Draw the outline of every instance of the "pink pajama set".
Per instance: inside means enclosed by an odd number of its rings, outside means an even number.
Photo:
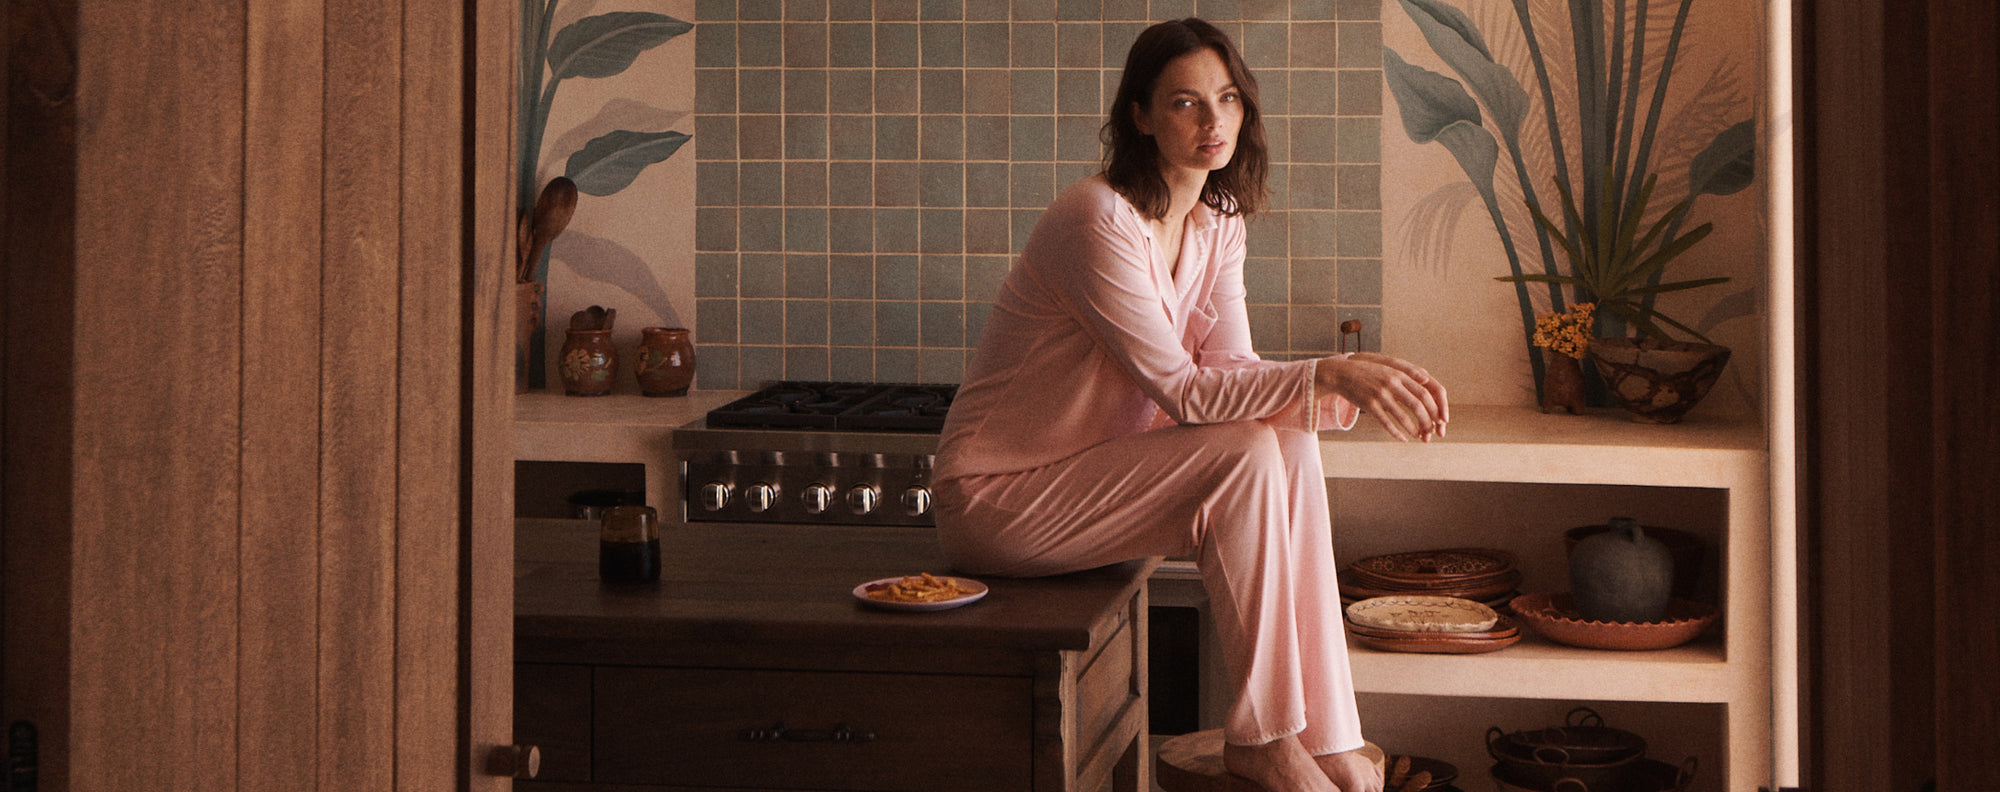
[[[974,575],[1035,576],[1064,573],[1146,556],[1196,555],[1236,697],[1223,728],[1227,742],[1253,746],[1294,733],[1315,756],[1362,746],[1334,573],[1327,500],[1316,430],[1351,427],[1358,411],[1342,398],[1315,395],[1312,361],[1261,361],[1251,349],[1242,276],[1245,248],[1244,220],[1197,207],[1187,220],[1177,273],[1168,271],[1142,214],[1098,176],[1070,186],[1044,214],[1002,287],[943,429],[935,482],[940,543],[953,565]]]

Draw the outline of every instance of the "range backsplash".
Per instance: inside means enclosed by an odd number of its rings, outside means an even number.
[[[1246,273],[1253,335],[1261,352],[1282,358],[1335,351],[1340,320],[1361,319],[1367,348],[1379,348],[1381,293],[1380,126],[1383,107],[1380,3],[1374,0],[1201,2],[854,0],[731,2],[700,0],[696,5],[696,321],[701,389],[748,388],[776,378],[956,383],[985,320],[991,297],[1046,203],[1065,185],[1094,171],[1100,155],[1096,133],[1128,45],[1151,20],[1201,14],[1234,35],[1259,78],[1272,151],[1275,206],[1253,220]]]

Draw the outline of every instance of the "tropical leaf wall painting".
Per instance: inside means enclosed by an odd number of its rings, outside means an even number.
[[[671,158],[692,136],[669,128],[634,129],[614,128],[598,132],[578,146],[562,137],[549,146],[551,115],[562,87],[576,80],[604,80],[625,75],[639,87],[658,75],[628,74],[640,56],[692,31],[693,24],[664,13],[626,10],[587,14],[559,26],[561,0],[522,0],[522,38],[519,122],[520,158],[518,193],[521,213],[530,213],[546,181],[562,175],[574,182],[581,197],[577,211],[580,219],[593,213],[593,198],[609,198],[628,188],[650,167]],[[565,273],[620,293],[655,317],[675,317],[669,295],[646,251],[625,250],[615,240],[575,230],[561,239],[562,250],[578,254]],[[639,112],[630,101],[607,102],[577,129],[630,122],[635,118],[666,116],[664,126],[688,116],[684,113]],[[552,342],[538,336],[530,346],[530,387],[541,387],[546,381],[544,346]],[[530,263],[531,278],[557,288],[551,281],[551,254]],[[546,172],[542,158],[547,148],[554,157],[568,151],[559,172]],[[557,303],[559,295],[549,295],[544,311]],[[564,115],[577,115],[573,106]]]
[[[1564,310],[1569,302],[1601,299],[1584,284],[1626,283],[1619,303],[1599,312],[1598,336],[1636,333],[1701,335],[1698,329],[1663,314],[1654,301],[1659,294],[1719,283],[1726,277],[1663,282],[1671,261],[1710,233],[1710,223],[1686,225],[1701,198],[1741,192],[1755,180],[1756,128],[1742,83],[1725,65],[1695,81],[1675,80],[1684,48],[1700,44],[1686,36],[1693,0],[1460,0],[1487,13],[1488,28],[1501,23],[1519,50],[1498,54],[1474,17],[1447,0],[1393,0],[1418,29],[1428,50],[1420,60],[1384,47],[1384,76],[1405,133],[1416,144],[1437,143],[1449,152],[1470,183],[1500,239],[1520,315],[1521,333],[1537,383],[1542,363],[1531,347],[1536,312]],[[1632,281],[1579,278],[1605,269],[1637,273]],[[1430,205],[1422,216],[1434,219],[1450,214],[1446,206]],[[1723,306],[1747,306],[1749,300],[1725,300]],[[1712,309],[1702,322],[1721,320]],[[1436,250],[1425,241],[1412,249]]]

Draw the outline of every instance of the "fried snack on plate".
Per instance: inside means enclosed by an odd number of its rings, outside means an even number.
[[[957,598],[971,592],[959,586],[956,580],[948,577],[940,578],[926,572],[916,576],[906,576],[894,582],[871,585],[866,590],[866,595],[871,599],[894,602],[933,602]]]

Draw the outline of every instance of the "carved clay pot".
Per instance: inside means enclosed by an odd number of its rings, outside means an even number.
[[[1579,614],[1587,619],[1609,622],[1648,622],[1660,619],[1671,602],[1674,566],[1671,553],[1664,543],[1647,535],[1636,520],[1621,517],[1612,519],[1608,530],[1582,539],[1570,553],[1569,566],[1572,598]]]
[[[1615,401],[1631,413],[1635,421],[1666,424],[1677,422],[1708,394],[1731,356],[1731,349],[1711,344],[1661,341],[1649,338],[1600,338],[1590,344],[1589,355]]]
[[[611,340],[611,330],[568,330],[559,361],[560,372],[566,394],[573,396],[601,396],[610,394],[617,367],[617,352]]]
[[[688,330],[683,328],[647,327],[642,329],[636,368],[636,375],[643,395],[672,397],[685,396],[694,378],[696,358]]]

